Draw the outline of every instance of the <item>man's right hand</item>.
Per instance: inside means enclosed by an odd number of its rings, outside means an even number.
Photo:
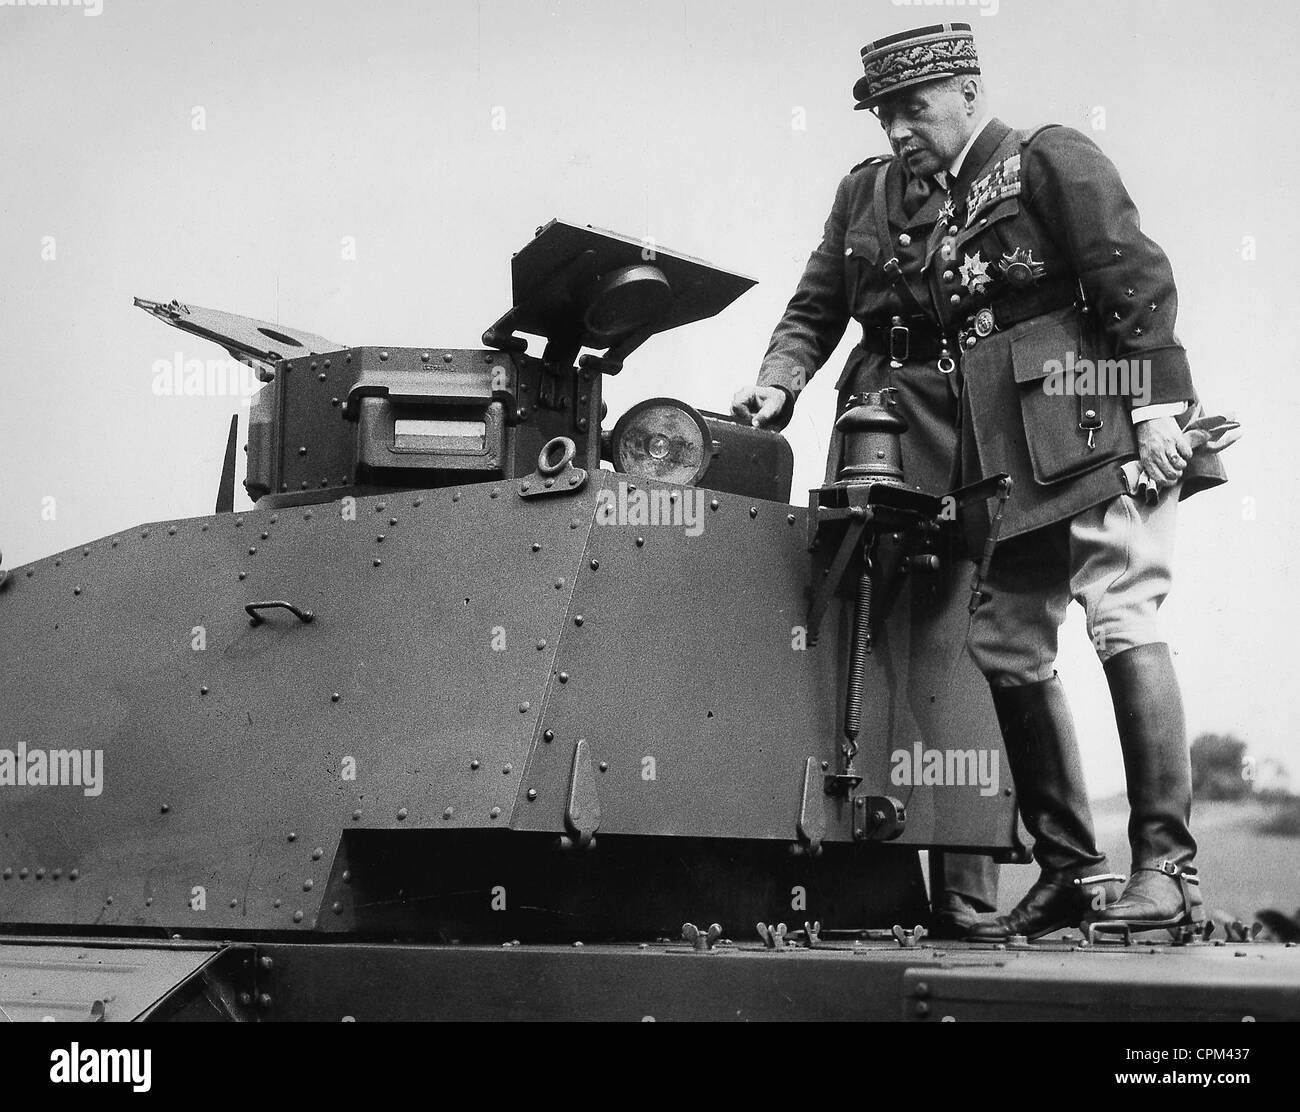
[[[748,420],[753,427],[766,428],[778,418],[786,403],[786,393],[778,387],[762,386],[753,386],[738,391],[733,398],[732,407],[734,416],[741,421]]]

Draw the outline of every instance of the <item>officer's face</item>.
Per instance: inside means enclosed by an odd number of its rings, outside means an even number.
[[[966,144],[974,122],[971,107],[971,99],[957,81],[944,80],[906,90],[881,102],[874,110],[888,136],[895,154],[914,176],[928,176],[948,168]]]

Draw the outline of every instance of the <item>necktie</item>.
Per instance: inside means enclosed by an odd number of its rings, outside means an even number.
[[[903,210],[906,218],[910,220],[925,203],[933,191],[933,185],[930,179],[913,177],[909,176],[905,190],[903,201]]]

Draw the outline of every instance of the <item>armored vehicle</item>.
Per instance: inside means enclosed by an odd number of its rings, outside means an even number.
[[[1300,1016],[1300,954],[1256,943],[1252,963],[1212,944],[979,946],[932,942],[922,854],[970,850],[1023,861],[1012,785],[985,685],[963,654],[969,570],[951,559],[942,491],[916,491],[899,467],[902,426],[884,395],[861,399],[842,418],[846,458],[807,499],[791,504],[792,453],[785,439],[669,398],[648,397],[605,429],[602,384],[658,333],[717,315],[753,284],[749,278],[613,233],[553,220],[512,258],[513,306],[485,332],[481,349],[351,347],[291,328],[180,303],[136,302],[163,322],[219,345],[259,375],[246,440],[249,511],[233,511],[239,426],[233,422],[213,515],[147,523],[8,571],[0,600],[0,1007],[8,1019],[841,1018],[1125,1017]],[[1015,497],[997,475],[961,500]]]

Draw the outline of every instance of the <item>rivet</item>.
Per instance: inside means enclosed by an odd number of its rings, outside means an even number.
[[[165,803],[160,806],[160,811],[162,814],[166,814],[170,812],[170,805]]]
[[[318,374],[318,381],[325,382],[327,378],[327,374],[323,373]]]
[[[447,807],[443,813],[443,818],[448,819],[452,818],[455,810],[451,807]]]
[[[584,946],[584,943],[581,941],[574,941],[571,945],[575,948],[580,948]]]
[[[206,686],[201,686],[200,691],[201,695],[207,695],[210,689]]]
[[[914,995],[919,998],[928,997],[931,993],[927,982],[918,982],[915,987],[914,991]]]
[[[716,511],[719,509],[720,503],[717,499],[712,499],[710,505],[711,510]]]
[[[636,539],[636,547],[643,547],[645,542],[644,537],[638,536]]]
[[[408,816],[408,810],[404,807],[399,809],[396,816],[399,821],[405,820]]]
[[[241,581],[246,578],[246,573],[241,571],[238,575],[238,579]]]
[[[574,622],[575,626],[582,626],[584,623],[584,616],[579,614],[574,616]]]
[[[229,902],[229,906],[232,908],[236,908],[238,905],[238,898],[232,898]]]
[[[289,832],[287,836],[287,840],[291,843],[296,842],[297,838],[297,834],[294,832]]]
[[[568,682],[569,676],[568,672],[561,671],[558,676],[559,682],[563,684]]]
[[[491,811],[489,817],[494,820],[500,816],[501,810],[499,807],[493,807]]]
[[[915,1013],[919,1016],[923,1017],[928,1015],[930,1010],[929,1005],[923,1001],[915,1003]]]
[[[320,860],[323,855],[323,848],[318,847],[313,850],[312,855],[312,860]]]
[[[386,503],[381,501],[377,503],[374,507],[375,512],[382,512],[386,507]]]
[[[382,560],[378,558],[374,558],[372,561],[372,566],[377,567],[382,566]]]
[[[269,538],[269,532],[264,531],[260,533],[260,538],[264,540]]]
[[[344,870],[342,874],[341,873],[341,878],[344,883],[350,883],[352,878],[350,870]]]
[[[530,708],[530,703],[527,701],[525,701],[520,703],[519,707],[520,713],[527,713]]]
[[[476,759],[472,759],[470,763],[471,770],[477,770],[480,766],[480,761]]]
[[[386,361],[389,357],[389,353],[386,351],[381,351],[379,357],[381,361]]]
[[[489,496],[490,498],[494,499],[498,498],[500,493],[499,489],[494,489],[490,491]]]
[[[331,398],[331,407],[338,407],[340,404],[340,399],[336,396]]]
[[[117,540],[113,540],[110,545],[110,547],[115,548],[117,547],[119,543]],[[29,576],[32,574],[29,570],[28,574]]]
[[[543,732],[543,738],[544,742],[549,743],[554,740],[554,730],[548,729]]]
[[[74,881],[79,878],[79,870],[73,869],[69,871],[68,878],[70,881]]]
[[[152,906],[153,902],[153,897],[147,897],[145,900],[145,906],[148,907]]]
[[[353,821],[359,821],[362,816],[362,812],[359,810],[353,810],[352,817]]]
[[[58,879],[62,874],[61,868],[56,868],[51,871],[51,879]]]
[[[302,910],[296,910],[293,915],[293,922],[301,922],[304,916]]]
[[[796,516],[790,513],[787,517],[787,523],[793,525],[796,521]]]
[[[554,485],[554,478],[548,478],[544,480],[544,487],[548,489],[552,488]]]
[[[62,560],[57,558],[54,563],[56,567],[61,566]],[[147,535],[147,532],[142,534],[142,536]]]
[[[342,695],[338,692],[333,692],[331,695],[331,701],[336,702],[340,701]]]
[[[273,901],[273,907],[276,909],[280,908],[282,904],[282,900],[278,898]]]
[[[413,507],[418,508],[423,505],[423,498],[417,498],[412,503]]]
[[[35,874],[35,879],[42,879],[45,875],[46,871],[44,867],[37,867]]]
[[[538,794],[536,789],[530,788],[527,793],[527,798],[530,802],[536,800]]]
[[[307,453],[307,446],[300,446],[298,450],[299,456],[305,456]]]
[[[309,878],[303,881],[303,891],[311,891],[314,887],[314,881]]]
[[[541,546],[539,543],[533,543],[531,546],[531,550],[535,553],[541,550]]]
[[[547,643],[544,639],[542,640],[538,640],[536,644],[536,648],[540,651],[546,648]]]
[[[597,570],[599,567],[599,560],[594,558],[590,560],[590,566],[592,570]]]
[[[389,518],[389,526],[396,526],[398,523],[398,519],[394,518]]]
[[[11,878],[13,874],[12,868],[6,867],[0,875],[4,880],[12,879]]]
[[[81,593],[81,589],[82,588],[78,587],[73,590],[74,595],[79,596]]]
[[[426,352],[422,352],[419,359],[423,362],[428,362],[430,358],[430,353]]]
[[[254,555],[257,551],[257,547],[250,547],[248,551],[249,555]]]
[[[142,538],[148,538],[149,534],[149,530],[144,530],[140,533]],[[56,561],[56,564],[61,563],[61,561]]]
[[[25,879],[29,875],[29,871],[27,867],[21,867],[19,873],[19,879]]]
[[[111,896],[107,896],[105,901],[106,905],[112,905],[115,899]]]
[[[337,901],[332,904],[332,909],[335,914],[341,914],[343,910],[343,906],[342,902]]]
[[[608,772],[608,763],[604,761],[601,761],[598,767],[601,772]]]
[[[512,770],[512,763],[506,763],[502,769],[503,774],[510,774]]]
[[[313,518],[313,514],[310,510],[304,513],[304,520],[310,520]]]
[[[443,361],[448,364],[452,363],[455,359],[451,353],[443,353]]]
[[[556,589],[562,589],[565,585],[565,579],[562,577],[556,579],[555,584],[554,583]]]
[[[379,534],[376,538],[376,543],[382,543],[385,539],[385,534]]]
[[[168,528],[168,535],[175,535],[177,531],[176,527],[173,526]],[[83,551],[83,555],[85,554]]]
[[[457,503],[460,499],[460,492],[454,492],[452,496],[452,501]]]

